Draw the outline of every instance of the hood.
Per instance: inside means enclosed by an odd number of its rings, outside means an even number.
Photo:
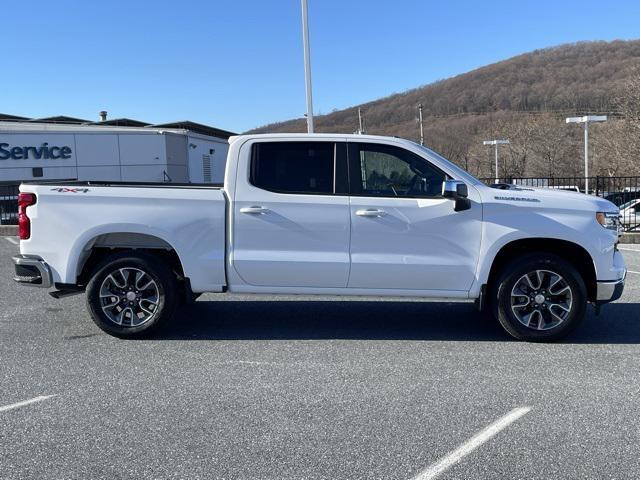
[[[576,192],[550,188],[542,188],[514,185],[510,185],[506,188],[498,188],[486,187],[482,189],[482,194],[484,201],[494,203],[503,203],[514,205],[528,206],[534,208],[554,208],[570,210],[586,210],[594,212],[600,211],[605,212],[618,212],[619,210],[617,206],[611,202],[599,197]]]

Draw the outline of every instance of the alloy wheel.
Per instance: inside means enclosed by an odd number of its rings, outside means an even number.
[[[107,275],[100,286],[100,304],[104,313],[110,321],[120,326],[131,327],[137,327],[150,321],[157,314],[160,296],[158,286],[149,274],[138,268],[126,267],[114,271]]]
[[[573,303],[573,293],[570,286],[563,276],[550,270],[535,270],[524,275],[517,280],[511,291],[511,310],[520,323],[529,328],[537,330],[548,330],[556,327],[564,322],[569,316]]]

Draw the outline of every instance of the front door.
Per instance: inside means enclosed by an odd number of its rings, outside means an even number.
[[[349,143],[350,210],[352,226],[350,247],[351,271],[348,286],[352,288],[420,290],[441,291],[468,291],[473,283],[479,254],[481,235],[481,207],[474,189],[470,186],[471,210],[454,212],[454,202],[442,197],[442,183],[448,176],[426,159],[400,147],[373,143]]]
[[[232,262],[237,274],[249,285],[273,287],[321,287],[346,288],[349,272],[349,244],[350,224],[347,185],[346,143],[330,141],[260,141],[252,143],[250,157],[247,169],[239,169],[234,207],[233,244]]]

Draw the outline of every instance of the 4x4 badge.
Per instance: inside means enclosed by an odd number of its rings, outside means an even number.
[[[51,191],[56,191],[60,193],[86,193],[90,191],[88,188],[70,188],[62,187],[60,188],[52,188]]]

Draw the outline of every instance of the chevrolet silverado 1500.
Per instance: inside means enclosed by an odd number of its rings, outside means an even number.
[[[55,297],[86,291],[87,308],[96,324],[107,333],[120,337],[139,337],[149,334],[202,292],[384,296],[474,300],[480,309],[492,312],[509,334],[521,340],[551,340],[563,337],[581,321],[589,303],[598,306],[621,297],[627,269],[618,250],[619,210],[612,202],[579,193],[502,185],[489,187],[429,149],[403,139],[363,135],[277,134],[231,137],[224,185],[123,184],[103,182],[31,183],[21,184],[19,199],[20,254],[14,258],[17,282],[54,289]]]

